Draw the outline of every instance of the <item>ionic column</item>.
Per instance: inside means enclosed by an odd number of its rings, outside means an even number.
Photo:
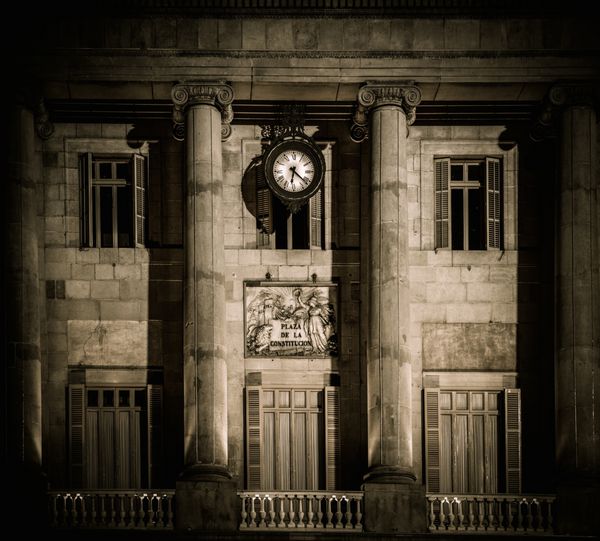
[[[594,523],[594,503],[600,500],[599,484],[600,480],[600,205],[598,171],[597,115],[592,104],[592,89],[581,86],[555,86],[548,95],[554,106],[562,107],[559,183],[560,196],[559,208],[557,300],[556,412],[557,460],[559,480],[560,529],[566,533],[587,533]]]
[[[185,249],[184,315],[184,444],[185,478],[211,479],[231,478],[228,468],[227,405],[227,371],[225,353],[225,311],[223,198],[222,173],[222,117],[231,121],[231,107],[233,92],[230,86],[220,82],[200,82],[176,85],[171,92],[175,106],[176,136],[181,137],[185,133],[186,166],[185,189],[186,202],[184,239]]]
[[[7,124],[10,131],[6,140],[8,147],[8,172],[3,200],[5,221],[6,250],[3,255],[4,299],[6,359],[6,398],[7,457],[6,476],[15,482],[13,497],[20,502],[16,509],[24,505],[31,514],[30,519],[38,520],[39,505],[45,489],[42,467],[42,403],[40,329],[40,306],[39,283],[36,186],[39,179],[39,165],[36,161],[34,116],[31,110],[22,106],[11,108]]]
[[[415,108],[422,98],[419,89],[411,84],[368,83],[359,90],[357,111],[353,136],[368,127],[371,150],[371,168],[369,258],[369,321],[367,366],[368,450],[369,469],[365,477],[365,516],[367,529],[378,531],[420,531],[424,526],[424,500],[420,491],[414,491],[411,487],[416,479],[413,460],[412,423],[412,383],[411,354],[408,342],[410,333],[408,265],[408,231],[406,149],[407,127],[414,120]],[[416,504],[419,513],[412,513]],[[374,519],[368,518],[369,510]]]

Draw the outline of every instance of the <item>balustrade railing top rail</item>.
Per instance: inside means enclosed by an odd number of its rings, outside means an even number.
[[[473,494],[427,494],[428,507],[429,511],[428,520],[430,531],[443,533],[473,531],[495,533],[507,533],[522,532],[542,534],[553,534],[553,528],[555,495]]]
[[[361,532],[363,528],[362,519],[362,508],[363,492],[342,492],[334,493],[322,491],[242,491],[238,493],[241,503],[241,514],[240,529],[270,530],[275,529],[319,529],[327,531]]]
[[[154,529],[173,529],[175,490],[144,489],[136,490],[88,490],[82,489],[78,491],[48,491],[48,504],[50,524],[55,527],[79,528]]]

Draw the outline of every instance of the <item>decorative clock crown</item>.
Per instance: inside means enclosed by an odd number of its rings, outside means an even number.
[[[306,107],[302,104],[297,104],[293,103],[281,105],[278,113],[277,120],[270,124],[261,125],[261,135],[265,143],[269,144],[281,139],[292,137],[309,137],[304,133]]]

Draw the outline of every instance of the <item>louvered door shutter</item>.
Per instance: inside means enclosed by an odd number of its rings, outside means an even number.
[[[520,494],[521,490],[521,440],[520,389],[505,389],[504,395],[505,415],[505,437],[506,447],[505,451],[506,477],[506,492],[512,494]]]
[[[260,490],[262,487],[262,477],[261,473],[262,459],[262,418],[261,395],[262,391],[260,386],[248,386],[246,389],[246,424],[247,428],[246,441],[247,486],[248,490]]]
[[[148,483],[150,487],[162,486],[161,470],[161,466],[163,459],[163,390],[162,385],[151,385],[147,386],[147,403],[148,419],[147,423],[148,435],[147,441],[148,447]]]
[[[326,490],[337,490],[339,487],[339,481],[340,459],[341,454],[340,445],[340,432],[339,428],[340,418],[339,387],[327,386],[324,391],[325,393],[325,427],[326,431],[325,438],[325,453],[326,469],[325,473],[326,479]]]
[[[71,488],[80,488],[84,486],[85,426],[85,386],[82,384],[71,384],[68,389],[69,403],[69,460],[70,470],[69,475]]]
[[[92,236],[93,234],[93,225],[92,221],[93,217],[92,206],[92,181],[93,177],[92,164],[92,153],[86,153],[79,156],[80,203],[80,242],[82,247],[90,247],[94,244]]]
[[[272,193],[268,186],[265,178],[264,167],[262,163],[258,162],[254,169],[256,174],[256,201],[258,229],[264,233],[269,235],[273,233],[273,216]]]
[[[427,490],[430,492],[440,492],[440,437],[439,406],[439,389],[425,389],[425,415],[426,435],[425,439]]]
[[[434,165],[435,177],[434,181],[435,185],[435,248],[451,248],[450,227],[451,214],[450,199],[450,187],[449,183],[450,175],[450,158],[435,159]]]
[[[146,240],[146,182],[147,173],[145,157],[137,154],[133,155],[133,177],[134,225],[134,243],[135,247],[144,247]]]
[[[323,187],[321,187],[309,201],[310,227],[310,248],[323,248]]]
[[[486,158],[486,183],[487,205],[487,249],[501,249],[501,191],[500,168],[500,161],[496,158]]]

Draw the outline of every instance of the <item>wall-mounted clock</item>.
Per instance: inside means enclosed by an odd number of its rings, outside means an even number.
[[[320,187],[323,181],[325,170],[325,161],[322,153],[317,144],[309,138],[302,136],[294,136],[275,141],[266,151],[263,162],[264,166],[265,178],[272,192],[287,205],[292,212],[296,212]]]

